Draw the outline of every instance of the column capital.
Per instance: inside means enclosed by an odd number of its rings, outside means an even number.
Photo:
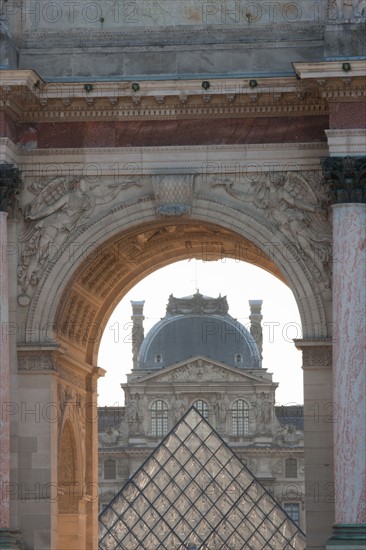
[[[4,163],[0,165],[0,212],[8,212],[9,209],[13,204],[15,200],[17,193],[20,189],[21,183],[21,177],[20,172],[13,164]]]
[[[331,204],[360,203],[366,203],[366,156],[361,156],[357,157],[326,157],[321,159],[322,171],[323,169],[324,182],[327,188],[328,196]]]

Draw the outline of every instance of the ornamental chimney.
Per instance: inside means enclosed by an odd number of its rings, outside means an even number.
[[[131,336],[132,342],[133,369],[137,368],[137,363],[138,353],[141,345],[144,338],[144,331],[143,322],[145,318],[143,314],[143,310],[145,301],[131,301],[132,309],[132,314],[131,319],[133,323]]]
[[[251,323],[250,328],[250,332],[254,338],[257,344],[258,349],[261,357],[262,358],[263,343],[263,339],[262,326],[261,324],[263,317],[261,313],[261,310],[263,302],[262,300],[249,300],[250,310],[250,314],[249,318]]]

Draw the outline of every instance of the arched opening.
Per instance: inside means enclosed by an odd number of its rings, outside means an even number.
[[[98,363],[106,372],[105,376],[98,381],[98,402],[100,406],[124,406],[124,395],[119,383],[126,381],[126,377],[132,368],[132,348],[135,336],[133,327],[131,301],[144,300],[144,335],[165,315],[169,296],[172,292],[176,296],[186,296],[194,294],[198,287],[203,294],[214,296],[227,296],[229,307],[229,313],[249,330],[251,326],[249,300],[255,297],[263,298],[262,312],[263,316],[263,365],[274,373],[274,379],[280,384],[276,394],[276,404],[303,404],[303,389],[301,365],[301,355],[294,346],[293,339],[301,338],[302,330],[298,308],[292,292],[287,285],[267,271],[252,264],[228,258],[223,258],[217,261],[205,262],[198,260],[178,261],[156,271],[146,277],[132,288],[115,308],[105,326],[98,355]],[[244,366],[242,353],[233,354],[233,364],[239,367]],[[157,353],[155,357],[156,364],[164,359],[163,353]]]
[[[96,412],[97,380],[101,373],[96,366],[101,336],[112,311],[123,296],[139,281],[159,268],[180,260],[193,258],[208,261],[230,258],[246,261],[265,269],[279,279],[288,283],[296,297],[305,333],[310,334],[316,318],[319,330],[323,329],[325,316],[323,304],[313,293],[310,278],[300,262],[292,263],[279,253],[265,252],[266,242],[270,242],[270,232],[266,228],[261,235],[257,228],[250,227],[243,218],[234,231],[228,228],[229,223],[198,220],[188,222],[180,220],[169,221],[165,220],[138,224],[109,236],[104,233],[105,224],[94,228],[93,252],[89,254],[80,252],[73,263],[66,264],[61,256],[55,269],[53,285],[46,279],[38,291],[38,299],[32,306],[29,318],[30,325],[43,318],[43,326],[50,327],[51,339],[61,347],[54,352],[61,367],[69,372],[78,373],[78,377],[84,379],[86,405]],[[85,444],[85,483],[89,491],[85,495],[87,515],[87,525],[91,526],[87,535],[87,545],[92,548],[97,538],[95,518],[98,510],[97,491],[93,483],[97,484],[97,423],[87,418],[83,440]],[[134,423],[139,413],[138,407],[127,421]],[[110,439],[118,439],[119,434],[112,432]],[[220,420],[220,426],[224,425],[225,412]],[[46,303],[52,304],[45,310]]]

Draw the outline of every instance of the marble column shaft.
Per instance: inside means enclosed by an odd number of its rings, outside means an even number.
[[[334,251],[333,274],[333,319],[336,329],[333,346],[333,391],[335,412],[334,435],[335,479],[335,524],[355,524],[366,523],[366,440],[365,436],[366,416],[365,390],[366,386],[366,329],[365,325],[366,305],[366,204],[344,203],[333,205],[333,229]]]
[[[10,400],[9,363],[9,351],[10,349],[8,337],[9,309],[8,274],[7,253],[7,213],[0,210],[0,382],[0,406],[1,410],[0,421],[0,492],[1,496],[0,513],[0,529],[9,528],[9,505],[8,490],[10,478],[10,420],[6,413],[6,407]]]

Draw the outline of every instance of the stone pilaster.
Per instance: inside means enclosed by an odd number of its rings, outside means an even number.
[[[335,521],[334,532],[326,548],[364,548],[366,541],[366,439],[365,435],[366,415],[366,327],[365,323],[366,295],[366,157],[333,157],[322,160],[324,176],[333,210],[333,322],[336,329],[333,344],[333,396],[335,417],[334,428]]]
[[[332,343],[330,339],[310,339],[296,340],[295,344],[298,349],[302,350],[303,358],[302,364],[304,380],[304,444],[305,466],[305,487],[307,538],[307,550],[319,550],[325,548],[326,543],[332,532],[332,526],[334,522],[334,493],[333,470],[333,430],[334,414],[332,392]]]
[[[145,301],[131,301],[132,308],[133,312],[131,319],[133,323],[132,330],[132,343],[133,365],[133,369],[137,368],[137,363],[138,353],[141,345],[144,338],[144,330],[143,323],[144,319],[143,310]]]
[[[10,503],[9,499],[10,475],[10,415],[3,414],[11,402],[10,393],[10,337],[8,329],[9,325],[9,279],[7,255],[8,238],[7,223],[8,211],[14,203],[16,195],[21,183],[19,171],[11,165],[3,163],[0,167],[0,305],[0,377],[1,381],[0,390],[0,406],[2,413],[0,419],[0,477],[1,499],[0,522],[0,540],[1,548],[14,548],[19,536],[15,532],[9,531],[10,525]]]

